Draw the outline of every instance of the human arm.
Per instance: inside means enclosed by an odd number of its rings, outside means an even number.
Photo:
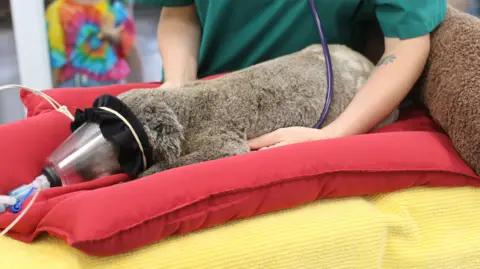
[[[52,86],[54,89],[57,85],[59,81],[59,74],[60,70],[57,68],[53,69],[51,69],[51,79]]]
[[[331,124],[324,131],[334,137],[340,137],[361,134],[369,131],[392,112],[406,96],[420,76],[424,68],[430,49],[430,33],[442,22],[446,15],[447,4],[445,0],[434,1],[428,0],[407,1],[401,0],[375,0],[376,6],[376,15],[384,36],[385,51],[375,70],[344,112]]]
[[[138,47],[134,42],[130,50],[126,55],[125,59],[130,69],[129,75],[126,80],[129,83],[135,82],[139,82],[143,81],[143,68],[141,59]],[[130,22],[134,23],[134,0],[123,0],[122,2],[124,5],[128,15]]]
[[[115,22],[109,18],[108,17],[104,17],[101,22],[100,31],[98,35],[98,38],[102,39],[107,40],[113,44],[116,45],[121,45],[121,35],[124,28],[124,26],[123,25],[115,26]]]
[[[401,40],[397,38],[385,38],[385,52],[382,57],[373,73],[356,95],[348,107],[336,120],[326,127],[326,131],[334,137],[341,137],[362,134],[368,132],[384,119],[396,108],[409,92],[423,71],[430,48],[430,35],[428,34],[423,36],[410,39]]]
[[[198,55],[201,35],[201,29],[194,4],[191,5],[178,7],[163,7],[162,10],[158,27],[157,37],[160,54],[162,58],[164,69],[164,87],[178,87],[189,81],[195,80],[197,77]]]
[[[261,137],[250,140],[250,148],[256,149],[302,142],[356,135],[366,133],[376,126],[390,114],[400,103],[404,99],[419,77],[425,65],[430,46],[430,35],[426,35],[416,38],[405,40],[394,38],[385,38],[385,53],[372,74],[343,113],[329,125],[321,129],[306,128],[300,127],[283,128]]]
[[[123,58],[127,58],[134,46],[136,37],[136,29],[132,14],[128,10],[123,3],[117,1],[112,4],[110,11],[103,16],[101,20],[100,29],[98,36],[101,39],[105,39],[112,43]]]
[[[366,133],[388,116],[400,103],[404,99],[423,71],[430,48],[430,31],[443,20],[446,10],[445,1],[434,2],[426,0],[418,0],[415,4],[419,6],[409,7],[412,2],[397,0],[376,0],[379,5],[377,16],[384,34],[385,51],[382,58],[373,73],[356,95],[345,111],[331,124],[319,130],[311,128],[293,127],[280,129],[269,134],[248,141],[251,149],[257,149],[315,140],[348,136]],[[434,14],[430,14],[424,10],[429,10]]]

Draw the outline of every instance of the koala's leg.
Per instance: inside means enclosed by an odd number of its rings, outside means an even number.
[[[170,165],[163,163],[156,163],[137,177],[139,178],[147,176],[170,169],[202,162],[248,153],[250,150],[247,143],[246,136],[244,133],[235,132],[222,129],[217,129],[213,130],[204,130],[189,138],[186,142],[185,148],[189,152],[180,157]]]
[[[178,158],[174,163],[170,165],[170,168],[174,168],[197,163],[243,154],[249,152],[250,150],[248,146],[245,134],[219,129],[203,131],[199,133],[188,142],[188,153]]]
[[[249,152],[248,146],[243,150],[239,150],[239,147],[234,147],[230,148],[226,147],[218,148],[213,152],[210,150],[206,150],[196,151],[180,157],[179,159],[170,166],[170,168],[174,168],[188,165],[207,161],[219,159],[246,153]]]

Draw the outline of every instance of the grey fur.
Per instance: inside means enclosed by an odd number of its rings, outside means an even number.
[[[145,176],[168,169],[200,162],[217,159],[250,152],[246,140],[263,135],[284,127],[297,126],[311,127],[317,122],[324,106],[327,87],[324,56],[321,45],[312,45],[300,51],[246,68],[209,81],[196,81],[177,89],[133,89],[118,96],[128,106],[143,124],[154,150],[155,164],[140,176]],[[367,58],[343,45],[329,45],[334,75],[334,92],[331,106],[324,125],[329,124],[343,112],[375,67]],[[378,126],[382,126],[394,122],[399,114],[397,109]]]

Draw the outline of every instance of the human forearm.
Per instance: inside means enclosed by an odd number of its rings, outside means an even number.
[[[420,76],[423,70],[430,48],[430,41],[429,36],[421,37],[407,40],[387,39],[385,45],[386,49],[384,55],[377,65],[376,69],[365,84],[359,91],[351,103],[344,112],[332,123],[326,127],[335,136],[347,136],[360,134],[368,132],[389,115],[400,103],[406,96]]]
[[[196,12],[195,5],[185,7],[163,8],[158,28],[158,44],[163,63],[165,76],[164,81],[177,84],[182,84],[187,81],[195,80],[197,77],[197,63],[201,32],[200,24]]]
[[[105,39],[112,43],[114,45],[120,45],[120,33],[118,32],[111,32],[113,33],[104,34],[99,36],[103,39]]]
[[[51,69],[51,75],[52,83],[52,87],[56,87],[56,86],[58,82],[59,73],[59,69],[54,68],[56,69]]]

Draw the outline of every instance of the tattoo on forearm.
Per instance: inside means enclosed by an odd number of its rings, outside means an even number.
[[[396,56],[394,55],[389,55],[382,57],[379,62],[378,62],[376,66],[379,67],[379,66],[386,65],[392,62],[396,59]]]

